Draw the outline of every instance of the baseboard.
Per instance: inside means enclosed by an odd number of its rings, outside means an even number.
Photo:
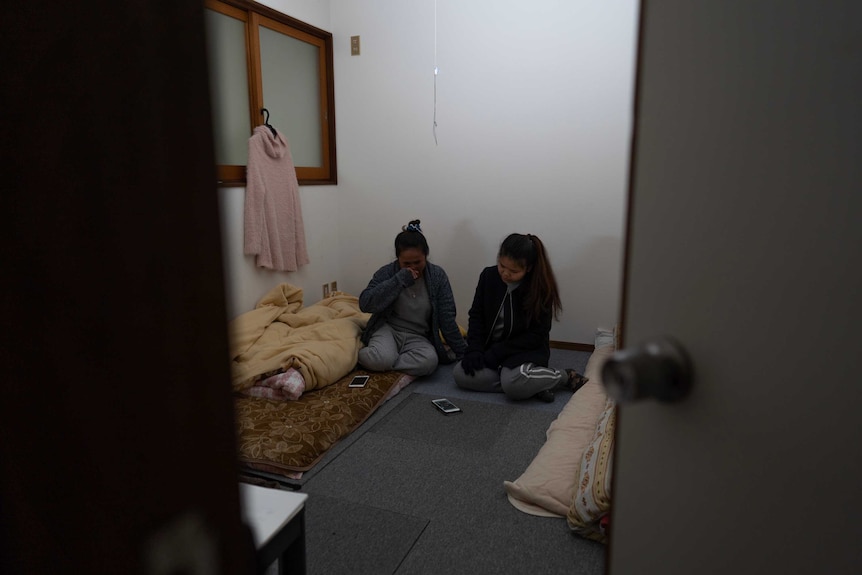
[[[550,343],[550,348],[570,350],[574,351],[593,352],[596,346],[590,344],[567,342],[555,341],[551,340]]]

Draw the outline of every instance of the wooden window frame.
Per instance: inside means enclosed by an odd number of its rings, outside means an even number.
[[[250,124],[252,128],[263,124],[263,98],[259,27],[262,25],[317,47],[320,55],[318,59],[318,74],[321,116],[320,121],[322,167],[295,166],[299,185],[337,185],[335,131],[335,110],[333,62],[333,41],[332,34],[250,0],[204,0],[204,7],[244,22],[246,29],[246,56],[248,75]],[[246,165],[217,165],[217,178],[219,187],[246,186]]]

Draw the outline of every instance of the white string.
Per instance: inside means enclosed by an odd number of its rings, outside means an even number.
[[[437,122],[436,118],[437,112],[437,77],[438,73],[437,60],[437,0],[434,0],[434,88],[433,101],[434,105],[433,114],[433,133],[436,146],[437,144],[437,133],[436,135]]]

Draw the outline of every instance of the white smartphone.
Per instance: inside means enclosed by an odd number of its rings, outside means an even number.
[[[355,387],[360,388],[366,386],[369,380],[370,375],[356,375],[351,381],[347,387]]]
[[[452,413],[461,412],[461,409],[456,406],[451,402],[447,399],[443,398],[432,400],[432,403],[441,411],[446,414]]]

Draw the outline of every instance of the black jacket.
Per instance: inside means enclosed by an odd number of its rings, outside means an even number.
[[[528,362],[541,366],[547,366],[550,355],[549,337],[553,316],[551,309],[542,313],[541,317],[527,324],[524,306],[528,277],[516,288],[505,302],[506,308],[504,336],[503,341],[493,342],[489,341],[495,320],[506,295],[507,286],[500,277],[496,266],[491,266],[484,269],[480,275],[468,317],[467,352],[480,351],[485,354],[487,366],[489,356],[500,366],[512,368]]]

